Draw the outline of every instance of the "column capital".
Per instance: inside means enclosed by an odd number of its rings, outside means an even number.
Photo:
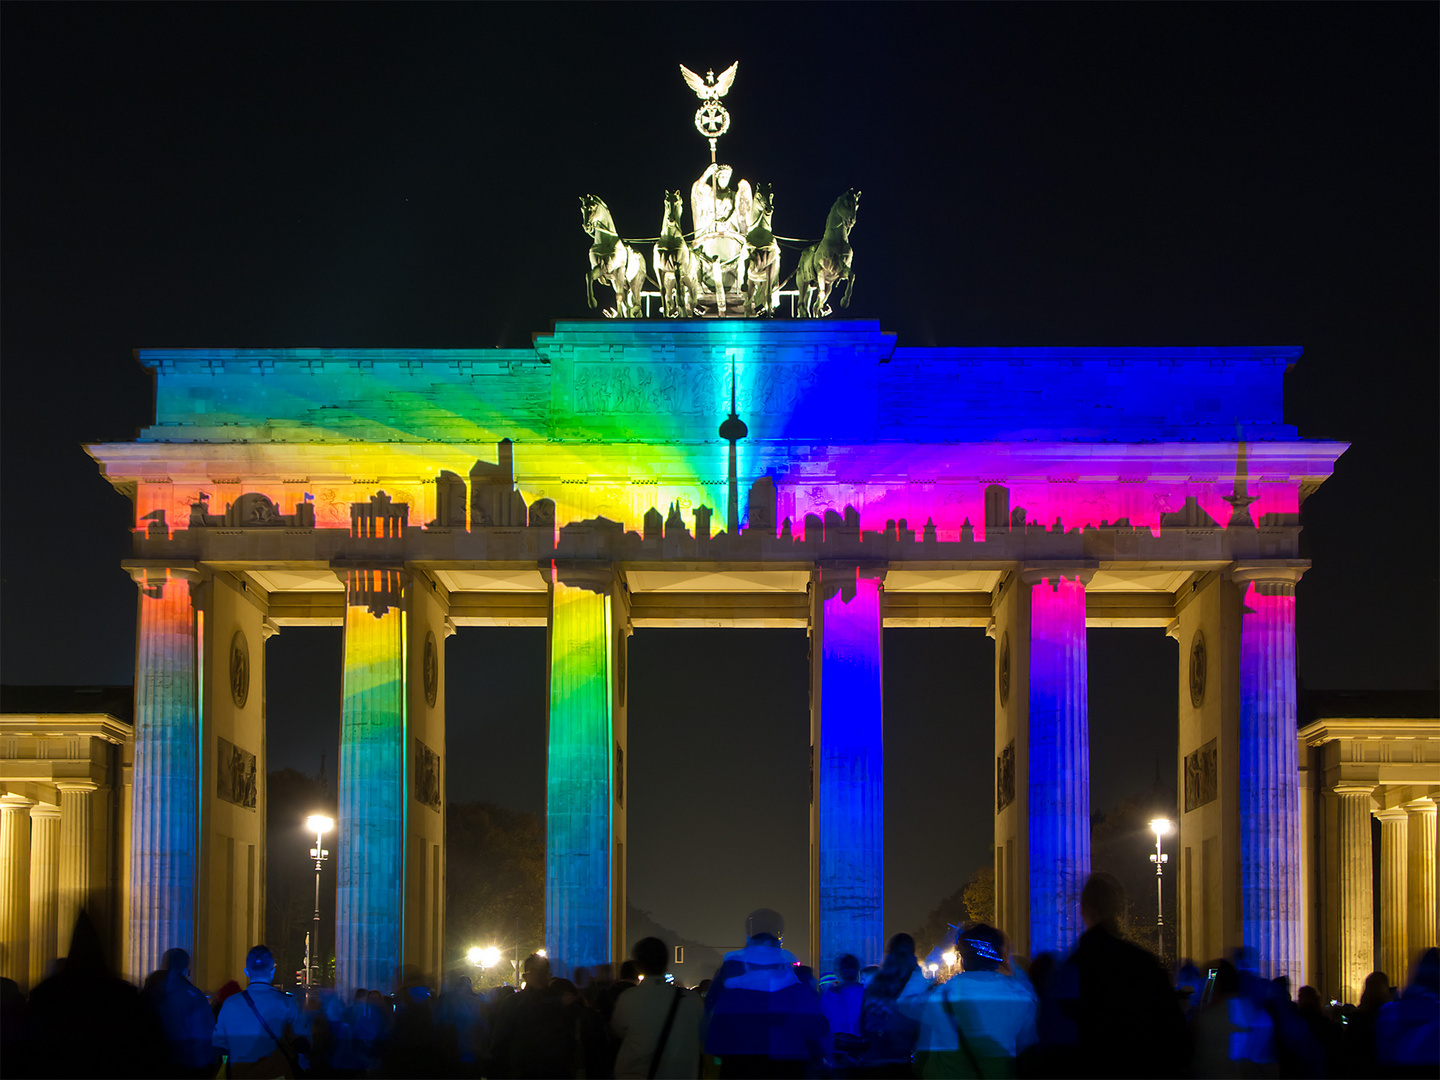
[[[1408,813],[1403,807],[1397,806],[1373,810],[1373,816],[1382,822],[1391,823],[1402,823],[1408,820]]]
[[[1078,581],[1087,586],[1098,569],[1094,563],[1080,562],[1053,562],[1040,564],[1027,564],[1021,568],[1021,579],[1024,584],[1033,586],[1043,580],[1064,579]]]
[[[1369,796],[1374,792],[1376,785],[1357,782],[1342,781],[1333,785],[1330,790],[1337,795]]]
[[[98,790],[98,784],[89,780],[63,780],[57,782],[55,786],[62,793],[89,793]]]
[[[36,803],[30,807],[30,816],[32,820],[52,818],[57,819],[61,816],[61,810],[59,806],[47,803]]]
[[[1437,804],[1435,799],[1427,796],[1412,800],[1403,804],[1404,809],[1413,814],[1437,814]]]
[[[613,564],[607,561],[577,560],[557,561],[553,563],[555,581],[568,587],[584,589],[602,595],[611,595],[616,587],[616,576]]]
[[[1235,562],[1229,570],[1230,579],[1241,587],[1253,581],[1261,594],[1292,594],[1295,586],[1311,564],[1309,560],[1271,560],[1262,562]]]
[[[19,794],[8,793],[0,797],[0,810],[9,810],[16,811],[28,808],[36,801]]]

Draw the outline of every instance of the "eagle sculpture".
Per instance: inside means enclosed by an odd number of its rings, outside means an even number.
[[[704,78],[680,64],[680,69],[686,82],[701,101],[715,101],[725,96],[732,86],[738,67],[738,60],[717,77],[711,69]]]

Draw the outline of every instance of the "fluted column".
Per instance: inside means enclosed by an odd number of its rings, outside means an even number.
[[[884,948],[883,718],[881,594],[884,570],[852,567],[822,568],[815,585],[815,609],[812,614],[812,661],[818,669],[812,673],[815,745],[815,804],[818,828],[817,863],[819,965],[832,968],[841,954],[853,954],[866,964],[881,962]]]
[[[159,968],[164,951],[177,946],[195,954],[198,823],[198,622],[190,587],[199,578],[193,570],[152,570],[135,572],[140,589],[137,652],[130,885],[128,898],[129,955],[127,973],[138,979]]]
[[[614,758],[613,699],[614,645],[611,603],[615,574],[608,568],[560,568],[553,575],[550,625],[546,815],[546,943],[555,973],[567,975],[580,965],[611,962],[614,874],[612,832]]]
[[[1241,622],[1240,707],[1237,774],[1240,833],[1243,943],[1255,950],[1261,972],[1268,977],[1288,976],[1293,986],[1302,985],[1304,952],[1301,928],[1300,804],[1297,731],[1295,640],[1295,585],[1304,569],[1293,566],[1253,565],[1235,567],[1231,577],[1244,591]]]
[[[32,800],[18,795],[8,794],[0,798],[0,974],[23,986],[28,985],[29,965],[29,885],[30,863],[30,822],[28,812]]]
[[[1409,852],[1408,881],[1409,895],[1408,912],[1409,946],[1412,954],[1436,946],[1436,831],[1437,809],[1434,799],[1425,798],[1408,803],[1405,808],[1410,814],[1407,833]]]
[[[29,924],[29,986],[35,987],[52,972],[57,953],[60,808],[50,804],[38,804],[31,809]]]
[[[398,989],[403,935],[403,857],[405,796],[405,593],[407,574],[393,570],[347,571],[339,800],[339,850],[337,874],[337,987],[347,994],[360,987],[391,993]]]
[[[1030,587],[1029,756],[1028,804],[1031,916],[1030,953],[1069,950],[1084,928],[1079,911],[1080,892],[1090,871],[1090,807],[1087,649],[1085,619],[1085,587],[1091,572],[1062,568],[1031,568],[1024,569],[1021,581]]]
[[[1408,815],[1402,807],[1395,807],[1377,811],[1374,816],[1381,821],[1380,969],[1389,975],[1393,984],[1404,986],[1408,961],[1408,840],[1407,833]]]
[[[57,784],[60,794],[60,849],[58,891],[57,956],[68,956],[70,943],[77,917],[89,905],[91,886],[92,838],[92,796],[98,785],[89,781],[68,781]]]
[[[1334,789],[1337,805],[1337,830],[1336,843],[1339,907],[1337,922],[1337,955],[1340,1000],[1353,1004],[1358,1004],[1365,979],[1373,969],[1374,945],[1370,799],[1373,785],[1339,783]]]

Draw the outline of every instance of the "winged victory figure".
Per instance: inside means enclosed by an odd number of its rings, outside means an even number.
[[[716,101],[726,95],[733,84],[738,67],[738,60],[717,77],[711,69],[704,78],[682,65],[678,65],[686,82],[702,102]]]

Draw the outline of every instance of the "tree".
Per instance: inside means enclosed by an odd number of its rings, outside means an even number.
[[[953,944],[956,928],[979,922],[994,923],[994,875],[992,866],[986,865],[976,869],[967,882],[953,893],[943,899],[929,915],[923,927],[914,934],[918,954],[924,955],[937,946]]]
[[[538,814],[511,810],[488,802],[450,803],[446,820],[447,869],[446,878],[446,918],[447,966],[458,963],[471,946],[498,947],[507,962],[544,947],[544,897],[545,845],[544,826]],[[508,965],[502,964],[500,974],[508,974]]]

